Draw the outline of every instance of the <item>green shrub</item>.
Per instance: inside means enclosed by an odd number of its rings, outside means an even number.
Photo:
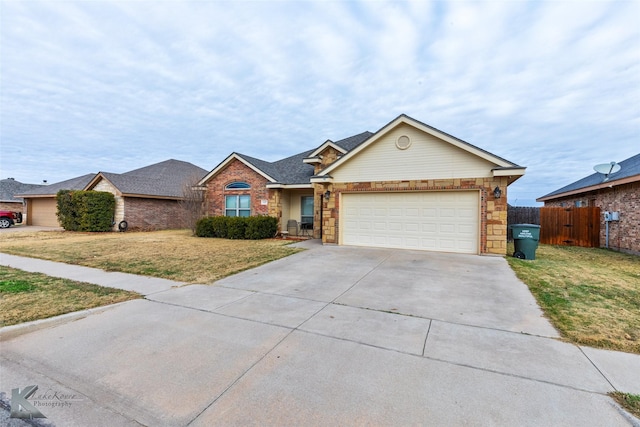
[[[216,217],[205,217],[198,220],[196,224],[195,235],[199,237],[215,237],[213,223],[213,219]]]
[[[229,217],[223,216],[217,216],[215,217],[211,217],[212,224],[213,228],[213,233],[212,237],[224,238],[228,238],[228,223]]]
[[[213,237],[231,239],[250,239],[252,240],[270,238],[276,234],[278,223],[277,219],[269,216],[237,217],[216,216],[201,218],[196,225],[196,236],[201,237]]]
[[[79,224],[78,211],[73,199],[73,191],[69,190],[60,190],[57,194],[56,198],[57,202],[57,215],[59,222],[64,229],[70,231],[78,231],[80,226]]]
[[[113,194],[108,192],[88,191],[76,191],[60,190],[57,195],[57,215],[62,226],[65,230],[74,231],[104,232],[112,229],[114,215],[115,213],[115,198]]]
[[[247,218],[247,226],[245,232],[245,238],[253,240],[260,239],[271,238],[275,236],[278,226],[278,222],[276,218],[268,216],[256,216]]]
[[[243,217],[227,217],[227,234],[226,238],[231,239],[245,239],[245,233],[247,222],[247,218]]]
[[[82,215],[80,221],[80,231],[104,232],[111,231],[115,212],[115,198],[113,194],[108,192],[90,191],[83,191],[79,193],[82,208]]]

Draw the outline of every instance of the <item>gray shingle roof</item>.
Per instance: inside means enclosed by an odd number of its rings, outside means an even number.
[[[182,197],[184,186],[188,184],[194,184],[205,175],[207,171],[197,166],[187,162],[171,159],[166,161],[158,163],[124,173],[120,174],[102,172],[102,175],[107,179],[120,191],[125,194],[134,194],[158,197]]]
[[[183,197],[183,186],[191,181],[196,182],[206,174],[206,170],[187,162],[172,159],[120,174],[105,172],[100,173],[120,191],[125,194],[136,194],[146,196],[174,198]],[[45,186],[23,193],[26,196],[45,196],[56,195],[59,190],[83,190],[98,174],[88,174],[79,177]]]
[[[316,148],[273,162],[268,162],[238,153],[234,153],[242,158],[274,179],[279,183],[288,185],[299,184],[310,184],[310,179],[314,174],[314,166],[303,162]],[[333,143],[349,151],[350,151],[365,141],[373,134],[370,132],[364,132],[335,142]]]
[[[640,153],[620,162],[621,170],[608,176],[607,182],[612,183],[618,180],[638,175],[640,175]],[[596,172],[588,176],[539,198],[541,199],[593,186],[604,182],[604,176],[601,174]]]
[[[40,187],[20,194],[20,196],[55,196],[59,190],[82,190],[95,176],[94,172],[91,174],[87,174],[82,176]]]
[[[0,180],[0,202],[23,202],[22,198],[16,198],[15,195],[17,194],[21,194],[27,191],[31,191],[44,186],[39,184],[27,184],[19,182],[12,178]]]
[[[288,185],[295,184],[309,184],[314,170],[312,165],[304,163],[303,159],[308,158],[317,148],[274,162],[268,162],[238,153],[234,153],[266,174],[274,179],[279,183]],[[403,114],[402,114],[374,133],[366,131],[338,141],[329,141],[344,149],[348,153],[397,120],[401,117],[405,117],[419,123],[424,126],[447,136],[474,149],[481,151],[505,162],[511,167],[521,167],[516,164],[500,157],[449,134]]]
[[[343,148],[348,151],[352,150],[374,135],[372,132],[367,131],[344,139],[333,143]]]

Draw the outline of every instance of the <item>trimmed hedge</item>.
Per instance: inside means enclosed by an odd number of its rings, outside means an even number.
[[[211,237],[231,239],[237,239],[256,240],[274,237],[277,231],[278,222],[276,218],[268,216],[238,217],[215,216],[202,218],[196,223],[196,236],[201,237]]]
[[[72,231],[78,231],[101,232],[111,231],[115,212],[115,198],[113,194],[108,192],[90,191],[80,191],[60,190],[57,194],[57,215],[60,223],[65,230]]]

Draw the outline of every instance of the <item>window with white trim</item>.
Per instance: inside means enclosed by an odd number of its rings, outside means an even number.
[[[225,216],[229,216],[234,217],[238,216],[241,217],[249,217],[251,213],[250,204],[250,195],[226,195],[225,198]]]

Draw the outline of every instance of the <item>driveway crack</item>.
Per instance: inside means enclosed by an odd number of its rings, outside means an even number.
[[[422,353],[423,358],[424,357],[426,349],[427,342],[433,320],[431,319],[429,319],[429,327],[428,327],[424,342]]]

